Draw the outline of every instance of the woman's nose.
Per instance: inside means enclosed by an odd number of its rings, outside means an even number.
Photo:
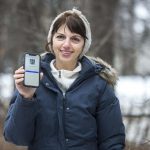
[[[63,47],[70,47],[71,43],[70,39],[68,38],[67,38],[64,40]]]

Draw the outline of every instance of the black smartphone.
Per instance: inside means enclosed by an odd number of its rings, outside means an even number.
[[[33,87],[37,87],[39,86],[40,78],[40,55],[34,54],[26,53],[24,59],[24,71],[25,69],[24,77],[24,85],[26,86]]]

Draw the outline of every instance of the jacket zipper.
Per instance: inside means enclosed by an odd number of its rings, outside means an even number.
[[[61,70],[59,70],[59,78],[61,78]]]
[[[61,93],[63,94],[63,95],[64,100],[66,96],[66,92]]]

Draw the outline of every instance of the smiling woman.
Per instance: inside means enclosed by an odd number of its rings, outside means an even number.
[[[23,84],[24,76],[24,69],[21,67],[15,71],[14,77],[16,86],[16,90],[10,104],[4,127],[4,135],[5,139],[18,145],[27,145],[30,150],[108,150],[123,150],[125,145],[125,132],[121,114],[119,101],[114,92],[114,88],[113,87],[117,79],[115,71],[110,65],[100,59],[91,58],[84,55],[88,51],[91,44],[91,33],[90,26],[86,18],[80,11],[73,9],[74,10],[69,10],[62,13],[57,16],[52,23],[48,35],[48,53],[43,54],[41,61],[41,70],[43,74],[38,88],[25,87]]]

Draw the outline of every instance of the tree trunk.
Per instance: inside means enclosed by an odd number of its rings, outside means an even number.
[[[113,64],[114,54],[114,20],[116,12],[116,8],[118,5],[119,0],[108,0],[110,1],[102,0],[93,0],[95,1],[90,1],[91,11],[90,19],[92,31],[93,37],[93,43],[91,49],[91,53],[93,52],[95,56],[101,57],[103,59],[111,64]]]

